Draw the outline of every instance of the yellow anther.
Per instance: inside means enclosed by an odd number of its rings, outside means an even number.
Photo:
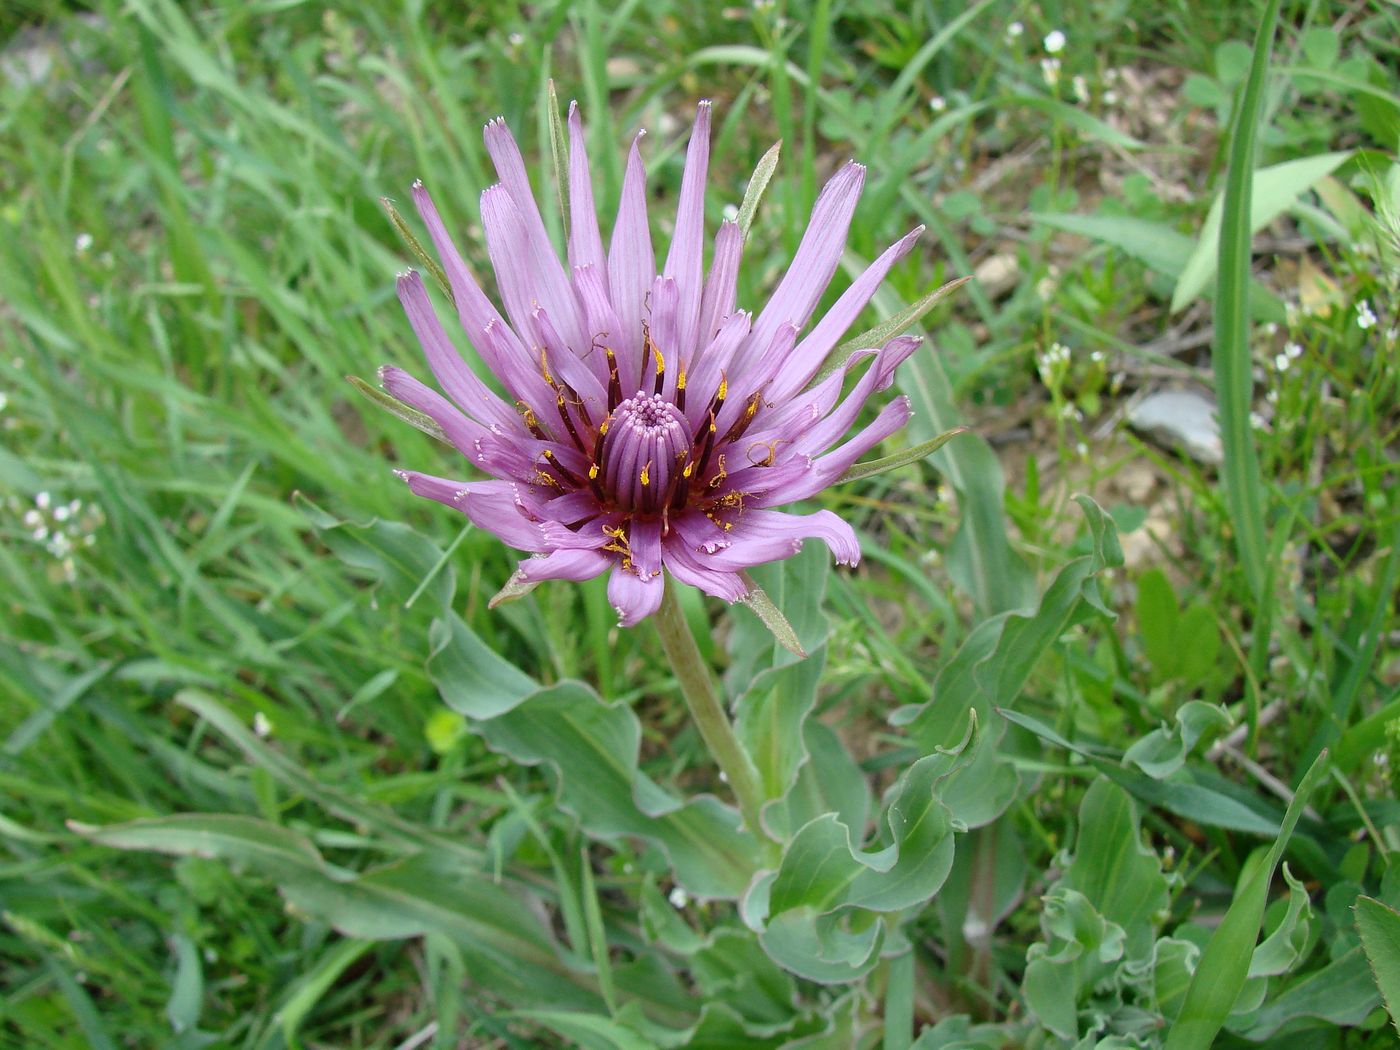
[[[642,469],[640,473],[640,481],[643,486],[646,486],[650,484],[650,473],[651,461],[649,461]]]
[[[590,480],[596,480],[600,469],[598,464],[594,463],[589,466],[588,476]]]

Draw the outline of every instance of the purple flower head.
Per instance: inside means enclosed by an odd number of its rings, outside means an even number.
[[[577,106],[568,114],[570,223],[566,266],[551,245],[518,148],[502,119],[485,126],[485,142],[501,181],[481,194],[482,223],[504,315],[482,291],[456,248],[424,186],[415,183],[412,195],[442,264],[465,335],[509,395],[502,399],[467,367],[443,329],[417,272],[399,277],[398,294],[444,396],[395,367],[380,370],[387,392],[435,420],[451,443],[491,480],[457,481],[410,471],[399,472],[414,492],[456,508],[511,546],[534,554],[521,563],[514,580],[521,585],[549,579],[585,580],[609,572],[608,595],[624,625],[633,625],[659,608],[664,574],[731,602],[747,596],[742,570],[792,555],[808,537],[825,541],[841,564],[855,564],[861,554],[852,527],[828,510],[801,515],[771,509],[816,495],[910,417],[907,398],[894,398],[865,428],[843,442],[871,393],[886,389],[919,340],[905,336],[852,356],[844,369],[808,386],[894,264],[914,246],[919,229],[886,250],[815,323],[812,314],[836,270],[864,178],[862,165],[846,163],[823,188],[793,262],[766,304],[754,314],[736,307],[736,284],[743,237],[735,221],[722,223],[705,273],[703,207],[709,154],[710,104],[701,102],[690,139],[672,241],[659,267],[649,228],[640,135],[630,150],[615,224],[606,250],[599,228]],[[843,400],[844,371],[867,358],[866,370]]]

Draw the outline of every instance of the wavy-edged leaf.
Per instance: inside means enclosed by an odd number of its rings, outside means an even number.
[[[299,492],[295,498],[321,540],[344,562],[369,574],[375,582],[376,596],[402,606],[411,598],[426,594],[435,610],[449,606],[456,586],[455,573],[450,564],[443,565],[443,552],[439,547],[404,523],[375,519],[365,523],[348,522],[334,517]]]
[[[1400,1032],[1400,914],[1382,902],[1367,896],[1359,896],[1354,907],[1355,921],[1372,974],[1384,1001],[1393,1026]]]
[[[957,820],[940,796],[941,785],[967,763],[975,735],[972,729],[956,748],[925,756],[910,766],[893,790],[884,819],[889,845],[867,853],[854,842],[851,829],[834,813],[823,814],[802,827],[788,845],[776,871],[763,873],[746,896],[741,909],[747,923],[758,932],[765,950],[784,968],[810,980],[833,983],[857,979],[875,965],[886,934],[884,922],[873,921],[878,913],[894,913],[926,902],[939,890],[951,869]]]
[[[998,614],[979,624],[935,677],[929,703],[897,711],[891,719],[927,748],[948,745],[965,729],[965,713],[974,709],[984,725],[991,725],[992,707],[1012,704],[1040,657],[1075,620],[1091,612],[1112,616],[1098,595],[1095,577],[1106,568],[1122,565],[1122,555],[1112,521],[1090,497],[1075,496],[1085,516],[1092,542],[1091,553],[1066,562],[1034,608]]]
[[[1123,761],[1134,764],[1145,773],[1157,780],[1165,779],[1184,765],[1187,757],[1201,740],[1211,732],[1230,728],[1233,723],[1231,716],[1223,706],[1202,701],[1188,701],[1177,711],[1173,728],[1160,727],[1139,738],[1124,752]]]
[[[546,766],[557,785],[559,806],[575,816],[586,833],[605,840],[628,834],[655,843],[667,852],[680,883],[694,896],[737,899],[754,872],[758,850],[754,837],[739,829],[739,815],[710,795],[683,802],[639,770],[640,725],[631,708],[622,703],[604,703],[590,687],[572,680],[544,688],[487,647],[459,616],[450,614],[435,621],[430,632],[432,651],[427,668],[446,704],[466,717],[491,748],[523,764]]]
[[[1200,824],[1272,838],[1278,834],[1279,823],[1232,797],[1203,784],[1182,778],[1182,773],[1172,780],[1158,781],[1133,770],[1125,769],[1101,750],[1093,750],[1067,739],[1034,717],[1013,710],[998,709],[1002,717],[1047,742],[1070,751],[1085,759],[1106,777],[1126,790],[1143,804],[1161,809]]]

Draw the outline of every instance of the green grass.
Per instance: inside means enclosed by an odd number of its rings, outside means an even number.
[[[1325,747],[1333,758],[1284,856],[1312,897],[1311,937],[1288,972],[1269,977],[1270,1000],[1359,952],[1349,908],[1363,891],[1394,908],[1400,811],[1395,808],[1400,408],[1400,264],[1395,12],[1326,2],[1282,14],[1271,77],[1258,72],[1255,160],[1225,133],[1264,5],[1193,6],[815,3],[810,6],[584,2],[435,6],[129,2],[39,14],[5,46],[42,49],[53,65],[36,83],[0,80],[0,588],[0,1042],[17,1046],[394,1047],[435,1025],[429,1046],[548,1045],[577,1039],[507,1014],[519,1004],[481,984],[451,937],[346,938],[247,866],[99,846],[72,829],[180,813],[237,814],[287,828],[349,871],[429,848],[535,888],[613,1006],[652,931],[641,919],[664,864],[637,841],[593,842],[555,805],[551,776],[497,756],[444,709],[427,666],[436,577],[415,602],[343,564],[306,501],[337,519],[404,521],[453,556],[456,613],[492,650],[544,683],[579,677],[638,712],[645,772],[689,792],[716,786],[652,631],[617,631],[601,585],[548,586],[526,601],[486,610],[514,563],[500,542],[405,492],[391,465],[451,472],[444,448],[368,402],[345,381],[390,362],[425,373],[393,293],[393,274],[413,262],[378,199],[405,200],[413,178],[427,181],[478,273],[488,270],[474,214],[489,171],[480,125],[504,113],[544,176],[552,150],[539,99],[547,79],[585,108],[599,202],[612,210],[626,143],[644,125],[658,231],[679,188],[687,113],[700,96],[717,102],[708,224],[741,201],[754,164],[779,137],[784,153],[748,235],[740,302],[752,306],[782,273],[825,175],[850,155],[871,168],[849,249],[853,267],[918,222],[929,231],[860,327],[872,326],[996,255],[1015,265],[1005,288],[970,285],[920,322],[931,342],[900,377],[919,414],[899,448],[969,425],[926,463],[858,481],[823,498],[862,532],[866,562],[825,585],[832,630],[817,708],[881,790],[919,754],[885,723],[893,709],[926,701],[936,672],[989,616],[1027,604],[1069,560],[1089,553],[1071,493],[1089,491],[1137,552],[1100,587],[1117,620],[1081,614],[1030,675],[1019,714],[1045,730],[1010,729],[1000,744],[1021,785],[1002,816],[971,835],[946,889],[905,927],[917,962],[882,964],[854,1011],[888,1048],[957,1013],[1025,1040],[1027,948],[1051,944],[1041,897],[1076,887],[1059,869],[1089,785],[1116,769],[1140,806],[1145,846],[1169,871],[1170,904],[1151,937],[1218,925],[1262,837],[1242,830],[1234,806],[1278,826],[1291,791]],[[1220,474],[1111,423],[1134,392],[1215,375],[1225,403],[1226,465]],[[1174,778],[1156,782],[1118,759],[1194,699],[1223,704],[1243,735],[1205,739]],[[1241,170],[1336,151],[1354,154],[1248,243]],[[1168,308],[1212,198],[1227,190],[1214,357],[1207,300]],[[708,660],[740,663],[742,631],[722,609],[687,597]],[[1315,1027],[1309,1047],[1385,1045],[1379,999],[1359,1017]],[[238,739],[186,702],[193,689],[268,736]],[[1167,581],[1172,613],[1145,617],[1137,583],[1153,568]],[[1250,889],[1268,935],[1284,916],[1282,879]],[[1180,637],[1219,651],[1206,667],[1163,657]],[[1188,780],[1210,796],[1197,809],[1149,791]],[[1065,31],[1058,82],[1046,83],[1042,37]],[[74,524],[71,553],[54,554],[35,531]],[[730,921],[719,902],[685,912],[705,930]],[[821,1011],[837,993],[797,982],[798,1001]],[[1052,383],[1041,365],[1054,342],[1073,352]],[[996,919],[987,937],[968,936],[974,916]]]

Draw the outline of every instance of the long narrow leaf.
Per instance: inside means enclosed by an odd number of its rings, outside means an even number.
[[[1251,260],[1251,229],[1253,174],[1256,139],[1261,118],[1263,90],[1279,11],[1279,0],[1270,0],[1256,37],[1251,68],[1233,130],[1221,226],[1218,289],[1215,311],[1215,344],[1212,357],[1224,450],[1223,482],[1238,552],[1252,594],[1261,601],[1266,596],[1268,539],[1264,522],[1263,487],[1250,419],[1252,392],[1248,303]]]
[[[1327,768],[1327,757],[1325,751],[1307,772],[1288,807],[1279,834],[1265,856],[1252,856],[1242,874],[1233,903],[1207,944],[1192,977],[1180,1013],[1168,1037],[1164,1050],[1208,1050],[1230,1013],[1244,985],[1263,918],[1272,877],[1308,799]]]

